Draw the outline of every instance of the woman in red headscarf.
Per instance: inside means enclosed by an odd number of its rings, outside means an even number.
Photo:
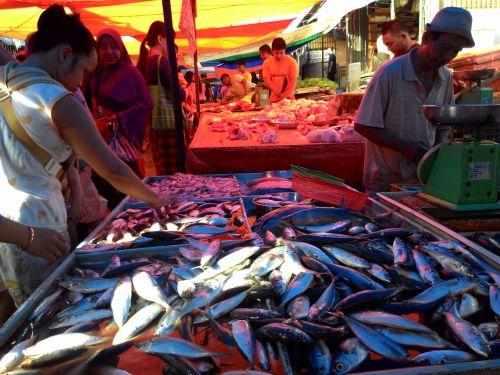
[[[101,133],[106,139],[109,135],[108,123],[114,123],[118,125],[121,133],[138,151],[142,148],[146,129],[153,106],[148,87],[142,75],[133,64],[118,32],[112,29],[104,29],[97,35],[98,51],[98,67],[88,78],[86,87],[87,99],[91,105],[94,117]],[[96,185],[99,191],[108,201],[108,207],[112,208],[119,203],[123,196],[103,180],[96,176]],[[129,162],[130,167],[140,176],[142,175],[140,166],[140,162]]]

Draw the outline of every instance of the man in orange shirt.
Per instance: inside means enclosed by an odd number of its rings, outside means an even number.
[[[263,76],[265,84],[271,92],[270,101],[272,102],[278,102],[284,99],[294,99],[294,95],[299,71],[297,62],[291,57],[285,54],[286,46],[286,42],[281,38],[275,38],[272,43],[272,52],[273,56],[264,61],[263,66]]]

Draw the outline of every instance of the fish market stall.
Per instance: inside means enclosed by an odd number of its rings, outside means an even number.
[[[185,243],[139,249],[132,248],[99,252],[93,251],[72,253],[0,330],[0,372],[18,369],[57,373],[97,373],[119,369],[135,374],[215,374],[252,368],[270,374],[314,373],[321,374],[372,373],[380,370],[385,374],[463,373],[482,370],[496,371],[500,368],[499,329],[496,317],[500,312],[498,257],[486,251],[480,253],[429,223],[411,220],[370,199],[361,213],[326,206],[294,193],[266,194],[211,202],[186,202],[158,212],[147,208],[126,208],[123,204],[106,223],[106,229],[113,229],[115,221],[129,230],[135,225],[157,226],[156,231],[165,235],[182,234]],[[251,242],[243,244],[240,238],[220,238],[240,233],[235,229],[223,233],[234,212],[241,214],[252,231]],[[113,236],[125,234],[112,231]]]
[[[350,185],[361,187],[365,143],[363,138],[353,130],[354,106],[358,99],[342,100],[336,102],[316,101],[301,99],[294,102],[284,101],[256,111],[252,104],[244,103],[240,105],[236,102],[222,108],[216,107],[202,114],[198,128],[188,149],[186,163],[188,172],[196,174],[206,174],[259,171],[282,169],[289,169],[292,164],[320,170],[343,179]],[[342,103],[353,112],[343,111]]]

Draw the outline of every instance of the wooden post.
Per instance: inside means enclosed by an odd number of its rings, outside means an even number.
[[[175,32],[173,28],[173,24],[170,0],[162,0],[162,4],[164,17],[164,21],[166,29],[166,35],[165,35],[167,46],[168,58],[171,74],[170,80],[174,113],[175,123],[179,153],[179,163],[178,167],[181,172],[185,172],[185,157],[186,153],[185,148],[184,123],[184,119],[182,111],[182,104],[180,98],[180,89],[179,80],[177,72],[177,61],[175,47]]]
[[[193,57],[194,57],[195,82],[196,94],[196,102],[197,118],[199,121],[200,113],[199,91],[198,89],[200,86],[201,81],[201,77],[199,77],[198,62],[198,58],[197,49],[196,49]],[[197,9],[196,0],[191,0],[192,11],[193,17],[193,22],[195,34],[195,39],[196,37],[196,25]]]

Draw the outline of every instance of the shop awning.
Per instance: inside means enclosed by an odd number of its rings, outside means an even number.
[[[289,43],[297,43],[320,33],[333,24],[335,19],[340,20],[343,15],[370,2],[365,0],[354,0],[347,2],[343,0],[283,0],[276,2],[265,0],[197,0],[197,33],[200,61],[215,60],[236,55],[245,55],[261,44],[269,41],[277,35],[283,35]],[[101,28],[110,27],[116,29],[123,37],[129,51],[133,56],[138,53],[140,43],[152,22],[163,19],[161,0],[140,1],[134,0],[59,0],[52,1],[35,0],[0,0],[0,37],[25,39],[27,35],[35,31],[38,18],[45,8],[54,3],[60,3],[73,12],[78,12],[84,22],[95,36]],[[182,0],[171,0],[175,30],[178,29]],[[311,10],[316,11],[321,8],[321,15],[313,19],[310,25],[293,24],[298,20],[302,20]],[[187,41],[180,31],[177,35],[177,42],[182,52],[187,46]],[[341,10],[342,14],[337,13],[336,9]]]

